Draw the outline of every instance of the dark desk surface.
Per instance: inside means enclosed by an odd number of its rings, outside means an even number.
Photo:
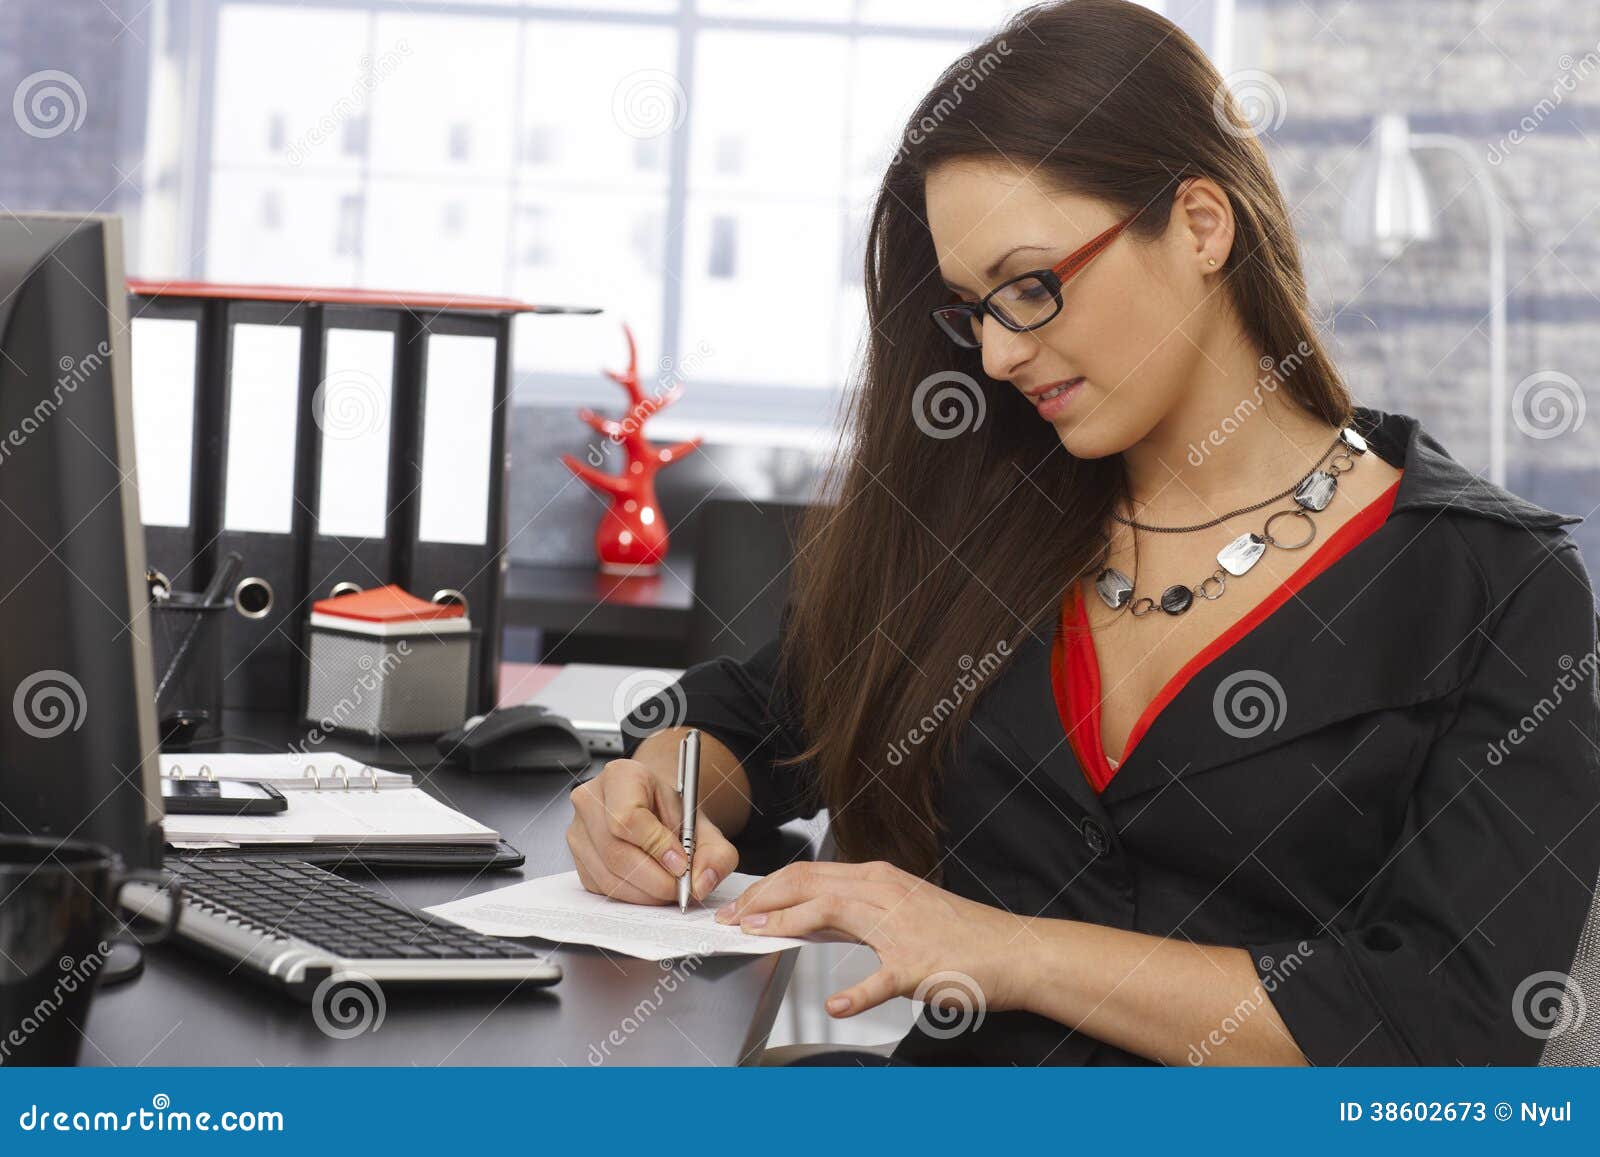
[[[635,577],[607,575],[594,566],[559,566],[513,560],[506,576],[503,613],[507,625],[537,627],[551,631],[614,635],[632,639],[683,641],[687,636],[690,609],[693,601],[693,556],[670,555],[657,576]]]
[[[580,945],[554,949],[565,976],[554,988],[510,991],[459,988],[419,991],[385,988],[385,1016],[378,1028],[347,1040],[332,1039],[316,1026],[309,1006],[174,945],[147,949],[144,976],[98,993],[86,1026],[81,1063],[93,1065],[549,1065],[634,1064],[733,1065],[758,1058],[793,967],[794,951],[749,958],[716,957],[668,968]],[[365,882],[419,907],[571,868],[563,835],[570,816],[568,792],[574,780],[561,772],[476,776],[433,767],[424,744],[384,750],[342,742],[327,745],[366,761],[409,771],[442,800],[496,828],[528,857],[523,869],[485,873],[389,872]],[[796,843],[742,849],[741,870],[767,871],[797,853]],[[262,735],[264,727],[251,723],[244,733]]]

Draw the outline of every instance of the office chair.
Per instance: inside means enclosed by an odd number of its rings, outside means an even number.
[[[757,503],[743,498],[711,498],[704,502],[696,514],[694,589],[685,654],[686,666],[724,655],[743,661],[776,636],[783,607],[789,591],[796,541],[806,504],[766,500]]]
[[[1558,1017],[1553,1024],[1564,1026],[1562,1031],[1546,1039],[1539,1064],[1543,1066],[1600,1066],[1600,1005],[1591,1011],[1587,1007],[1587,999],[1600,1000],[1600,882],[1598,880],[1593,899],[1568,973],[1571,983],[1563,987]],[[1596,612],[1596,636],[1600,638],[1600,612]],[[1594,650],[1593,639],[1584,642],[1585,649]]]
[[[1559,1013],[1553,1024],[1566,1026],[1562,1031],[1547,1038],[1539,1062],[1540,1066],[1600,1066],[1600,1004],[1587,1008],[1589,999],[1600,1003],[1600,880],[1594,896],[1569,972],[1571,983],[1563,987]]]

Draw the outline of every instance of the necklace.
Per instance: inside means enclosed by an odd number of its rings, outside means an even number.
[[[1316,525],[1310,514],[1326,509],[1337,489],[1339,475],[1352,468],[1369,447],[1364,437],[1346,425],[1314,467],[1292,486],[1276,495],[1203,523],[1177,527],[1162,527],[1140,523],[1113,513],[1112,518],[1134,529],[1160,533],[1187,533],[1202,530],[1292,495],[1295,505],[1275,511],[1266,520],[1260,532],[1246,532],[1228,544],[1216,556],[1219,568],[1193,587],[1176,584],[1165,588],[1157,602],[1148,596],[1134,597],[1134,582],[1114,566],[1100,570],[1094,586],[1102,601],[1114,611],[1126,607],[1137,618],[1159,609],[1171,615],[1180,615],[1192,606],[1197,596],[1213,601],[1225,591],[1227,576],[1241,577],[1259,561],[1268,546],[1291,550],[1302,549],[1316,537]],[[1305,524],[1304,538],[1290,543],[1273,535],[1273,524],[1284,518],[1300,518]],[[1137,572],[1137,533],[1134,534],[1135,568]]]

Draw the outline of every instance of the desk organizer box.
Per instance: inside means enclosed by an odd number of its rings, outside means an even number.
[[[306,722],[325,731],[342,731],[395,739],[432,737],[461,726],[475,697],[474,663],[479,636],[460,603],[434,603],[391,585],[315,601],[308,621]]]

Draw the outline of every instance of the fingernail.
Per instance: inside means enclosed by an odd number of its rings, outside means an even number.
[[[673,849],[665,853],[663,857],[663,863],[670,872],[675,875],[680,875],[687,865],[683,852]]]
[[[735,910],[735,903],[730,901],[717,910],[715,916],[718,922],[726,923],[731,921]]]
[[[747,928],[759,928],[766,924],[768,919],[768,914],[764,913],[759,913],[747,917],[743,920],[741,926]]]
[[[706,869],[699,874],[699,887],[701,899],[709,895],[715,888],[717,881],[715,869]]]
[[[829,1011],[836,1014],[846,1011],[850,1007],[850,1002],[848,998],[843,996],[837,996],[829,999],[826,1003],[826,1006]]]

